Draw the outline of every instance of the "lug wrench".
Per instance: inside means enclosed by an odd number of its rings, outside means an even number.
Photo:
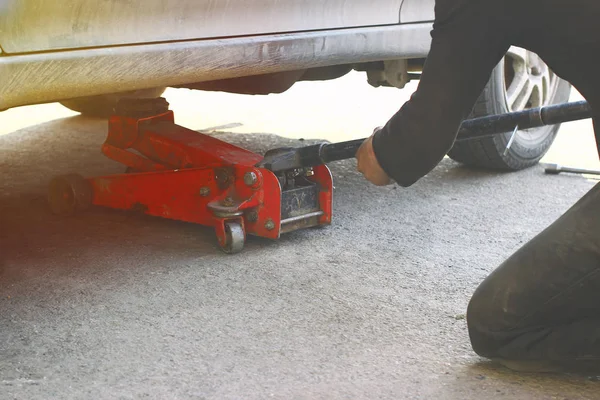
[[[557,164],[547,164],[545,170],[545,174],[556,175],[563,173],[583,174],[592,175],[600,175],[600,170],[596,170],[579,168],[564,166]]]

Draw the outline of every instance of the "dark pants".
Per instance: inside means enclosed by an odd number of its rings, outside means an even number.
[[[480,356],[510,360],[570,362],[584,360],[600,363],[600,184],[598,184],[558,220],[520,249],[493,272],[477,289],[468,307],[467,320],[473,348]]]
[[[473,348],[480,356],[510,360],[555,361],[568,364],[582,360],[590,360],[584,364],[600,365],[600,185],[596,186],[558,220],[519,250],[495,270],[477,289],[469,305],[467,316],[469,332]],[[538,53],[559,75],[568,80],[583,94],[593,108],[596,137],[600,139],[600,75],[598,68],[600,49],[598,16],[600,16],[600,3],[591,0],[549,1],[527,0],[512,18],[517,21],[521,18],[520,33],[512,44],[520,45]]]

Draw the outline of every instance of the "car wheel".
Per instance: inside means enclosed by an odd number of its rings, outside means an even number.
[[[554,74],[549,68],[535,53],[516,47],[511,47],[504,58],[494,70],[489,82],[475,105],[470,118],[499,114],[567,102],[570,95],[571,85]],[[533,166],[546,154],[554,140],[561,125],[555,125],[519,131],[516,135],[510,149],[506,151],[512,132],[489,137],[457,142],[448,154],[452,159],[470,166],[508,170],[519,170]]]
[[[114,108],[119,100],[122,98],[159,98],[167,88],[152,88],[128,92],[102,95],[78,98],[62,101],[61,104],[66,107],[74,111],[79,112],[86,116],[102,118],[108,118],[114,112]]]

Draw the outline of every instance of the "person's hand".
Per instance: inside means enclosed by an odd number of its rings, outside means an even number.
[[[362,173],[367,180],[378,186],[384,186],[394,183],[381,167],[375,155],[372,144],[373,136],[372,136],[365,140],[357,152],[356,157],[358,161],[358,171]]]

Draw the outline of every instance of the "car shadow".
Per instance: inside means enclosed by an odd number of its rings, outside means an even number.
[[[64,271],[81,272],[87,269],[85,259],[91,254],[102,266],[108,276],[116,253],[126,258],[141,254],[147,249],[160,248],[163,259],[186,261],[221,254],[212,228],[146,216],[130,212],[98,208],[70,217],[60,217],[51,214],[46,201],[47,185],[54,176],[76,172],[86,177],[123,173],[123,165],[106,158],[99,150],[106,137],[107,120],[75,116],[26,128],[0,137],[0,164],[2,168],[0,179],[0,258],[3,280],[24,279],[41,276],[50,263],[54,268],[59,264]],[[450,160],[446,159],[424,179],[424,189],[441,185],[453,185],[455,191],[469,190],[469,185],[454,185],[463,182],[501,177],[497,172],[474,171]],[[216,131],[210,134],[239,146],[261,154],[272,148],[309,145],[321,141],[288,139],[270,134],[239,134]],[[340,197],[364,185],[365,190],[380,191],[384,197],[390,190],[369,185],[356,170],[354,159],[331,164],[337,193],[333,198]],[[245,252],[256,251],[266,246],[275,249],[310,233],[300,231],[285,235],[277,242],[254,237],[248,237]],[[397,196],[395,201],[411,201]]]

